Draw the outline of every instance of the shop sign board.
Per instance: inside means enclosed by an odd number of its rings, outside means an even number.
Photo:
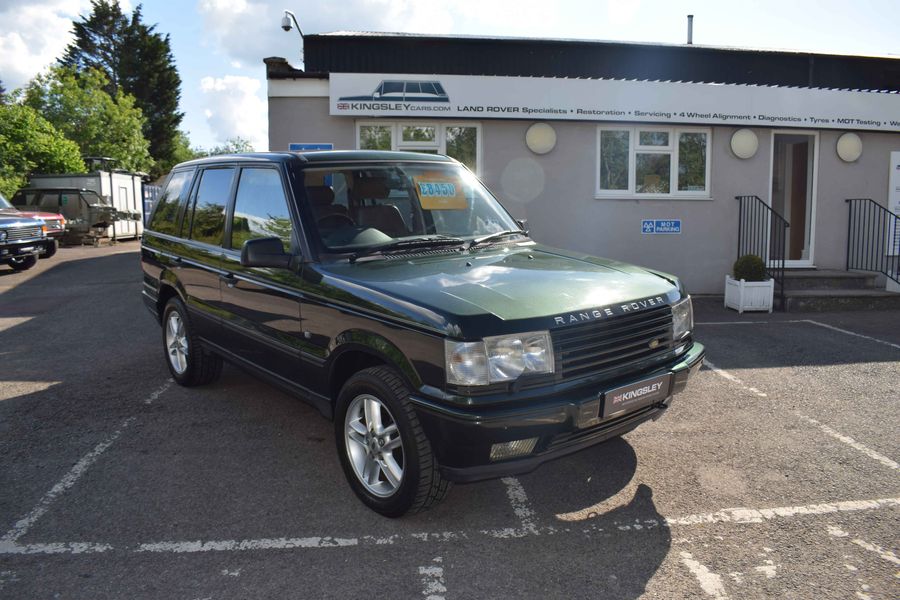
[[[569,120],[731,125],[737,127],[792,127],[826,129],[900,131],[900,94],[811,88],[675,82],[490,76],[385,74],[372,73],[331,73],[329,77],[330,114],[341,116],[555,120]],[[282,95],[289,90],[279,91],[277,82],[270,82],[270,95]]]

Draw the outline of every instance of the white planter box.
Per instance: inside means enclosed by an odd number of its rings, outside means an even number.
[[[766,311],[771,313],[773,308],[774,280],[770,279],[762,282],[748,282],[744,280],[735,280],[726,274],[725,289],[725,307],[734,309],[741,313],[745,311]]]

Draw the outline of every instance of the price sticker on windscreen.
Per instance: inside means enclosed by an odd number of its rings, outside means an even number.
[[[465,210],[468,206],[462,180],[447,175],[443,173],[431,173],[427,172],[413,178],[415,188],[423,210]]]

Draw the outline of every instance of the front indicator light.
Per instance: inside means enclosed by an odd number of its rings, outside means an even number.
[[[532,453],[539,438],[535,437],[531,438],[496,444],[492,445],[490,455],[490,461],[497,461],[526,455]]]

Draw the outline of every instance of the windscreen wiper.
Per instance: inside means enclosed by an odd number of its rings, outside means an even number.
[[[470,241],[467,247],[469,250],[481,244],[491,242],[508,235],[519,234],[527,237],[527,233],[522,230],[504,230],[481,236]]]
[[[350,260],[351,263],[362,257],[383,254],[390,251],[411,249],[434,246],[461,245],[465,243],[465,240],[461,238],[441,235],[433,235],[420,237],[403,239],[398,240],[385,244],[368,247],[360,250],[351,255]]]

